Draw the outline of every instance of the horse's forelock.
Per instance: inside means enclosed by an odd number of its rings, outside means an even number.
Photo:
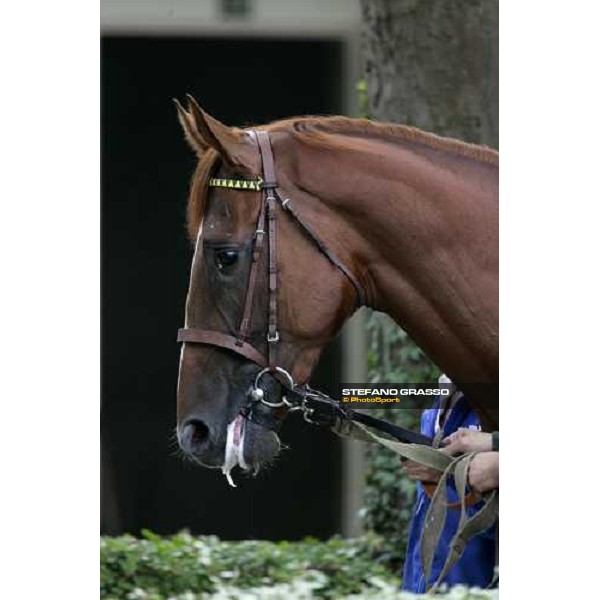
[[[191,181],[190,191],[188,199],[187,214],[187,229],[190,240],[195,241],[202,223],[206,206],[209,179],[216,170],[219,157],[218,153],[213,149],[207,149],[199,161]]]

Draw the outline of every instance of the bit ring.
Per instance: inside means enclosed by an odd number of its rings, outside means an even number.
[[[264,391],[259,386],[260,379],[266,374],[274,371],[282,374],[287,378],[290,390],[294,387],[294,382],[290,373],[281,367],[277,366],[272,368],[268,367],[260,371],[257,375],[254,382],[253,392],[260,390],[263,394],[261,398],[259,394],[256,394],[260,402],[271,408],[279,408],[283,406],[291,407],[285,396],[283,396],[281,401],[277,403],[270,402],[264,399]]]

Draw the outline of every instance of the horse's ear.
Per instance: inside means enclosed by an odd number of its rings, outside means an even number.
[[[210,146],[201,136],[195,124],[192,114],[186,111],[182,106],[177,99],[173,98],[177,111],[178,119],[182,127],[186,139],[188,143],[198,156],[201,157]]]
[[[188,94],[188,112],[191,116],[195,128],[203,142],[217,151],[224,162],[239,173],[250,177],[259,172],[260,166],[257,148],[253,143],[247,133],[240,129],[228,127],[202,110],[194,98]]]

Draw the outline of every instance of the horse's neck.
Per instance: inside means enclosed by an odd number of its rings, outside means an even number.
[[[356,248],[362,275],[371,293],[372,306],[391,315],[444,372],[457,381],[470,382],[497,381],[498,357],[497,319],[498,315],[498,247],[497,166],[448,152],[409,143],[395,145],[361,139],[357,148],[363,147],[362,157],[354,162],[355,174],[345,197],[344,210],[359,242]]]

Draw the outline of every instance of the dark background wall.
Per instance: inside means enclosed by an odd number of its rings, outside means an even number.
[[[283,453],[277,465],[256,478],[238,477],[239,488],[231,489],[220,472],[206,470],[181,461],[175,441],[175,398],[179,352],[174,336],[182,322],[192,249],[185,235],[185,204],[194,158],[184,143],[171,100],[191,92],[210,113],[228,124],[245,125],[297,114],[341,113],[342,45],[335,41],[269,41],[107,37],[102,40],[102,529],[104,533],[139,532],[142,527],[166,534],[185,527],[196,533],[213,533],[229,539],[249,538],[294,539],[307,535],[322,537],[339,531],[339,442],[330,435],[307,426],[298,417],[285,424],[281,438],[292,448]],[[326,388],[340,379],[340,351],[334,343],[322,360],[314,381]]]

